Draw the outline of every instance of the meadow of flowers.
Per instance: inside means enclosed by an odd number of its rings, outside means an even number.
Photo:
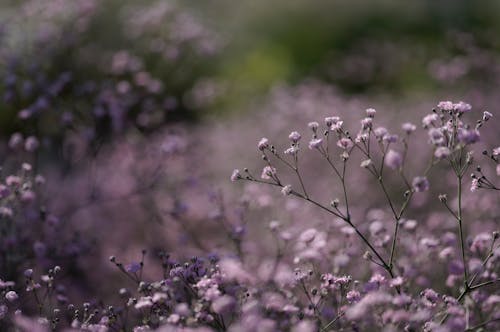
[[[317,48],[313,67],[304,48],[295,54],[296,41],[269,47],[269,39],[251,50],[242,46],[241,37],[255,42],[255,35],[240,35],[243,25],[259,17],[267,35],[296,34],[297,13],[292,11],[287,29],[260,12],[259,2],[239,8],[228,3],[190,4],[167,0],[144,1],[28,0],[1,6],[0,29],[0,331],[229,331],[233,332],[288,331],[296,332],[335,331],[500,331],[500,179],[499,98],[494,89],[500,81],[500,54],[491,30],[484,33],[450,30],[439,40],[425,45],[423,35],[408,33],[415,43],[362,33],[351,44],[326,51],[305,37],[304,47]],[[327,43],[325,27],[337,28],[334,44],[352,35],[340,25],[313,23],[319,41]],[[305,15],[330,8],[327,2],[315,6],[295,4]],[[284,66],[291,59],[297,62],[294,70]],[[229,18],[219,18],[222,6]],[[242,21],[234,26],[233,15]]]

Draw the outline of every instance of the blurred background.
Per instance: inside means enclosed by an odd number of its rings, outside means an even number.
[[[324,116],[341,115],[355,125],[367,107],[377,108],[382,124],[395,131],[404,119],[417,123],[441,100],[465,100],[478,109],[498,114],[500,70],[500,2],[494,0],[474,1],[323,0],[181,1],[78,0],[16,1],[1,0],[0,5],[0,151],[5,175],[15,171],[20,161],[26,161],[47,178],[46,187],[37,207],[55,218],[58,225],[57,243],[45,233],[34,234],[32,249],[19,253],[46,264],[82,255],[68,275],[93,281],[115,270],[107,262],[108,255],[120,253],[124,261],[134,261],[143,247],[153,251],[161,248],[181,256],[210,252],[266,250],[266,245],[242,240],[245,234],[259,234],[272,219],[294,221],[307,220],[298,228],[328,219],[295,202],[289,203],[266,189],[230,184],[229,177],[233,168],[262,167],[255,143],[264,135],[284,146],[290,130],[306,130],[308,120],[321,122]],[[327,174],[311,159],[305,167],[313,174]],[[310,180],[318,193],[334,189]],[[362,185],[371,185],[367,177],[352,177]],[[415,208],[422,208],[427,202],[422,197]],[[98,283],[81,283],[87,293],[89,287]],[[496,137],[492,129],[484,137]],[[48,248],[40,254],[40,242]]]

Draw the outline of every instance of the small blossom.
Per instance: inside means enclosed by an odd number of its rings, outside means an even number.
[[[25,145],[25,150],[29,152],[34,152],[39,146],[39,142],[37,138],[33,136],[30,136],[26,138]]]
[[[465,113],[471,111],[472,108],[471,105],[462,101],[459,102],[453,105],[453,107],[457,112],[461,113]]]
[[[377,139],[382,139],[386,134],[387,136],[388,132],[386,128],[382,127],[379,127],[374,130],[374,133]]]
[[[431,128],[428,133],[430,141],[430,143],[436,146],[441,146],[445,144],[446,140],[445,136],[441,128]]]
[[[346,138],[342,138],[337,142],[337,146],[343,149],[348,149],[352,147],[353,146],[353,142],[350,139]]]
[[[283,187],[282,186],[281,193],[285,196],[287,196],[291,194],[292,190],[292,186],[291,185],[287,185]]]
[[[343,125],[343,121],[339,121],[335,123],[330,126],[330,130],[332,131],[336,131],[337,132],[341,131]]]
[[[478,130],[468,130],[463,128],[459,128],[458,131],[458,140],[463,143],[467,145],[469,144],[473,144],[479,141],[480,139],[480,134]]]
[[[263,138],[259,141],[258,145],[258,149],[262,151],[268,148],[269,148],[269,140],[267,138]]]
[[[361,295],[358,291],[354,290],[350,290],[346,295],[346,299],[347,299],[349,303],[353,303],[359,301],[361,297]]]
[[[425,177],[418,176],[413,179],[412,185],[413,189],[417,192],[423,192],[429,190],[429,182],[427,178]]]
[[[374,163],[372,161],[371,159],[367,159],[362,161],[360,166],[364,168],[367,168]]]
[[[290,147],[284,151],[284,154],[290,155],[294,155],[299,151],[299,147],[296,145],[294,145]]]
[[[403,123],[402,126],[403,132],[404,130],[406,134],[410,134],[416,130],[416,126],[414,124],[407,122],[408,123]]]
[[[276,173],[276,169],[270,166],[265,166],[263,169],[261,176],[262,179],[269,180],[273,178]]]
[[[270,222],[269,225],[270,230],[274,231],[278,229],[280,226],[280,222],[275,220],[274,220]]]
[[[395,170],[401,167],[403,162],[403,159],[400,153],[395,151],[391,149],[387,153],[385,157],[385,164],[390,168],[394,170]]]
[[[454,104],[450,101],[442,101],[438,103],[437,107],[442,110],[445,111],[452,111],[454,108]]]
[[[319,126],[318,122],[309,122],[308,125],[309,128],[315,132],[317,131],[315,130],[317,130]]]
[[[326,117],[324,121],[325,121],[325,125],[330,128],[333,125],[339,122],[340,120],[340,118],[336,116],[332,117]]]
[[[125,266],[125,270],[130,273],[136,273],[141,270],[141,266],[140,264],[136,262],[131,262],[133,263],[128,264]]]
[[[442,147],[438,147],[435,151],[434,156],[439,159],[444,159],[450,156],[451,152],[449,148],[441,146]]]
[[[323,139],[319,138],[315,138],[317,139],[312,139],[309,143],[309,149],[319,148],[321,145],[323,141]]]
[[[234,169],[230,178],[232,182],[234,182],[240,179],[242,179],[241,173],[240,173],[239,169],[235,169],[235,171]]]
[[[7,177],[5,181],[6,181],[7,186],[18,186],[20,185],[22,181],[20,177],[11,175]]]
[[[294,131],[290,133],[289,138],[293,143],[297,143],[301,138],[300,132],[299,134],[297,131]]]
[[[373,122],[372,118],[368,117],[366,118],[365,118],[361,120],[362,130],[365,130],[372,127],[372,122]]]
[[[9,207],[2,206],[1,208],[0,206],[0,217],[7,218],[11,218],[13,215],[13,210]]]
[[[10,291],[5,294],[5,298],[10,302],[12,302],[18,299],[18,296],[16,292],[14,291]]]
[[[355,142],[358,143],[365,142],[367,141],[369,137],[368,133],[358,133],[355,139]]]
[[[393,287],[398,287],[402,285],[403,285],[404,281],[404,280],[401,276],[397,276],[399,277],[393,278],[390,282],[390,286]]]
[[[8,145],[10,149],[15,150],[19,149],[23,144],[24,140],[22,134],[18,133],[13,133],[15,134],[12,134],[9,140]]]
[[[439,119],[438,115],[434,113],[426,115],[422,120],[422,124],[424,128],[428,127],[433,124],[433,123],[438,121]]]
[[[388,134],[384,135],[382,139],[384,139],[382,140],[388,143],[393,143],[397,142],[398,138],[398,135],[392,134]]]
[[[497,164],[496,168],[496,172],[497,176],[500,176],[500,164]]]
[[[484,112],[483,113],[483,118],[482,116],[483,121],[487,121],[492,117],[493,117],[492,113],[486,111]]]
[[[372,117],[374,117],[376,113],[376,110],[372,108],[367,108],[365,112],[366,112],[367,116]]]
[[[473,178],[475,179],[472,179],[472,181],[470,189],[471,192],[474,192],[478,190],[480,186],[479,181],[477,178]]]
[[[500,156],[500,147],[497,147],[492,150],[492,155],[496,157]]]

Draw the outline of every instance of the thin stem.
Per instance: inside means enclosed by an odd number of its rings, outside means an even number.
[[[308,193],[307,192],[303,181],[299,171],[298,164],[298,155],[299,154],[295,153],[294,158],[295,163],[295,167],[293,168],[298,178],[303,191],[305,196],[308,197]]]
[[[471,291],[486,286],[493,284],[497,282],[500,282],[500,278],[498,278],[496,279],[490,280],[476,285],[472,286],[469,287]]]
[[[464,283],[467,288],[468,275],[467,270],[467,269],[465,253],[465,249],[464,236],[462,222],[462,177],[460,174],[458,177],[458,211],[457,216],[458,218],[459,228],[460,244],[463,264],[464,274]]]
[[[470,328],[468,328],[464,331],[473,331],[478,329],[484,327],[493,322],[500,321],[500,318],[495,318],[487,321],[474,326]]]
[[[327,329],[339,320],[345,313],[346,312],[342,312],[332,320],[321,329],[322,332],[327,331]]]
[[[389,265],[392,269],[393,265],[393,263],[395,254],[395,250],[396,246],[397,238],[399,227],[400,222],[397,219],[394,231],[390,254]]]

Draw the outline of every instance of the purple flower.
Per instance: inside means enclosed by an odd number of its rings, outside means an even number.
[[[18,296],[16,292],[14,291],[9,291],[5,294],[5,298],[10,302],[13,302],[18,299]]]
[[[471,105],[462,101],[459,102],[453,105],[453,107],[457,112],[461,113],[465,113],[471,111],[472,108]]]
[[[300,132],[299,134],[297,131],[294,131],[290,133],[289,138],[293,143],[297,143],[301,138]]]
[[[438,147],[435,151],[434,156],[439,159],[444,159],[448,157],[451,153],[450,149],[446,147]]]
[[[403,131],[407,132],[406,133],[406,134],[410,134],[416,130],[416,126],[414,124],[407,122],[408,123],[403,123],[402,126]]]
[[[433,113],[425,116],[422,120],[422,124],[424,128],[426,128],[438,121],[439,119],[438,115],[434,113]]]
[[[337,146],[345,150],[351,148],[353,146],[353,142],[350,139],[346,138],[342,138],[337,142]]]
[[[136,262],[133,262],[125,266],[125,270],[130,273],[137,273],[141,268],[141,264]]]
[[[450,101],[442,101],[438,103],[437,107],[442,110],[445,111],[451,111],[453,110],[455,105]]]
[[[395,170],[401,167],[403,162],[403,159],[400,153],[395,151],[391,149],[387,153],[385,157],[385,164],[390,168],[394,170]]]
[[[33,136],[30,136],[26,138],[25,145],[25,150],[29,152],[34,152],[39,146],[39,142],[37,138]]]
[[[425,177],[418,176],[413,179],[412,185],[413,189],[417,192],[423,192],[429,190],[429,182],[427,178]]]
[[[470,191],[473,192],[477,191],[478,190],[480,186],[479,184],[479,180],[476,178],[472,179],[472,181]]]
[[[431,128],[428,133],[430,140],[431,144],[435,145],[436,146],[441,146],[445,144],[445,139],[446,139],[442,129],[440,128]]]
[[[321,138],[313,139],[309,142],[309,149],[319,148],[321,145],[323,141]]]
[[[466,145],[473,144],[479,141],[480,139],[480,134],[478,130],[468,130],[463,128],[459,128],[461,129],[458,129],[458,138],[460,142],[466,144]]]

